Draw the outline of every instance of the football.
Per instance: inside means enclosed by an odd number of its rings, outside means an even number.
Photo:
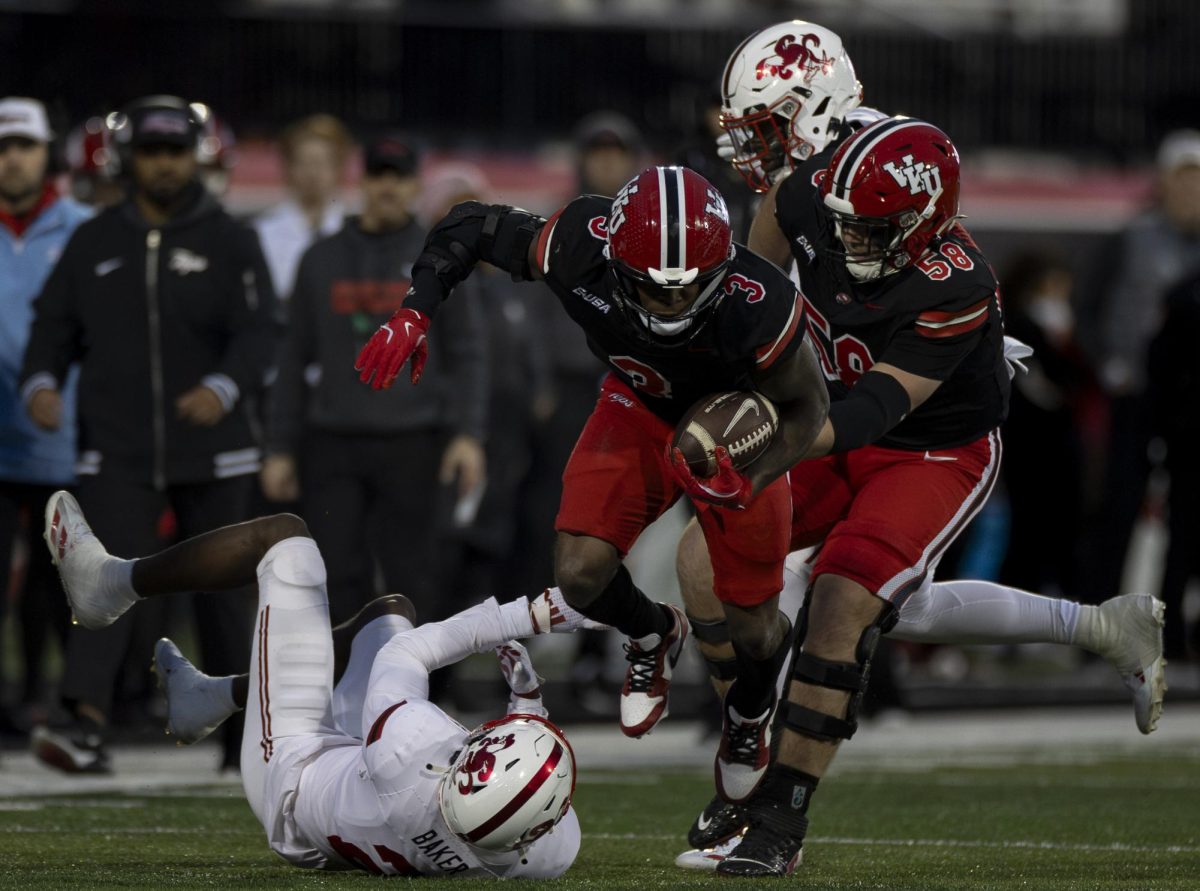
[[[765,451],[778,427],[777,411],[770,401],[755,391],[731,391],[711,395],[701,399],[687,412],[675,430],[673,445],[681,451],[694,475],[702,479],[713,476],[717,471],[715,448],[725,446],[735,469],[741,470],[747,467]]]

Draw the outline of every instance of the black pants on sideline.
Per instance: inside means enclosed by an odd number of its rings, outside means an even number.
[[[1183,603],[1188,583],[1194,578],[1200,578],[1200,501],[1200,473],[1189,462],[1190,457],[1185,451],[1181,458],[1173,461],[1169,459],[1170,483],[1168,509],[1169,540],[1160,592],[1165,608],[1164,644],[1168,658],[1179,659],[1185,658],[1189,644],[1200,653],[1200,622],[1188,634],[1184,621]]]
[[[43,513],[50,495],[60,487],[0,480],[0,591],[6,590],[12,575],[15,543],[23,541],[28,554],[24,582],[17,594],[16,613],[23,671],[21,700],[26,703],[36,702],[42,691],[42,669],[46,645],[52,632],[64,648],[70,623],[69,610],[48,550],[42,541]],[[0,595],[0,625],[4,619],[8,604],[6,597]],[[2,644],[0,640],[0,665],[4,664]]]
[[[436,479],[447,437],[439,431],[415,431],[387,435],[339,434],[310,430],[304,444],[301,469],[303,515],[323,555],[327,569],[331,622],[339,625],[376,596],[376,564],[387,592],[404,594],[412,600],[422,621],[434,612],[438,596],[435,547],[455,496]]]
[[[167,507],[175,512],[180,540],[244,520],[250,489],[255,479],[253,475],[196,484],[171,486],[161,493],[148,484],[99,476],[81,478],[77,496],[91,526],[111,555],[128,558],[149,555],[169,544],[159,538],[158,522]],[[139,612],[148,617],[157,603],[153,600],[124,615],[108,628],[94,631],[72,626],[61,692],[64,702],[89,704],[107,715],[111,710],[116,677],[135,633]],[[201,667],[205,672],[218,676],[246,672],[253,624],[254,599],[250,590],[241,598],[230,592],[193,594],[197,635],[202,653]],[[240,746],[241,716],[225,724],[226,756],[232,751],[235,765]],[[148,664],[152,654],[147,651],[144,662]]]

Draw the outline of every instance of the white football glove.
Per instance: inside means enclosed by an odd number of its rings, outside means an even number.
[[[540,595],[528,601],[529,612],[535,634],[572,632],[583,629],[590,630],[610,630],[610,626],[591,620],[567,604],[559,587],[545,589]]]
[[[717,154],[722,160],[728,163],[732,163],[736,154],[731,134],[726,131],[722,131],[715,141]]]
[[[496,647],[495,651],[503,674],[511,692],[508,707],[508,714],[530,714],[545,718],[549,715],[543,704],[540,689],[543,679],[537,675],[527,649],[521,644],[514,640]]]

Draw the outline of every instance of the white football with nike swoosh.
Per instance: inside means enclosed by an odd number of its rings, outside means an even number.
[[[717,473],[715,450],[720,446],[726,449],[735,468],[744,470],[765,451],[778,427],[778,414],[772,403],[759,393],[752,391],[731,391],[711,395],[699,400],[685,415],[676,428],[673,445],[681,451],[693,474],[702,480]]]

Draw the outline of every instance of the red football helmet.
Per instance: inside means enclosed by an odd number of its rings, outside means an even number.
[[[646,169],[622,188],[614,199],[607,227],[607,256],[618,286],[615,293],[620,307],[643,335],[674,344],[689,341],[702,326],[707,314],[719,303],[724,273],[734,254],[728,211],[721,193],[701,175],[685,167],[661,166]],[[683,312],[675,315],[656,314],[644,308],[638,291],[666,302],[675,302],[681,290],[697,284],[697,296]],[[675,340],[687,332],[687,340]]]
[[[870,281],[902,270],[919,260],[931,241],[949,228],[959,216],[959,156],[952,142],[940,129],[917,119],[899,116],[883,119],[858,131],[840,146],[823,174],[819,193],[833,228],[832,237],[827,237],[825,248],[839,258],[856,281]]]

